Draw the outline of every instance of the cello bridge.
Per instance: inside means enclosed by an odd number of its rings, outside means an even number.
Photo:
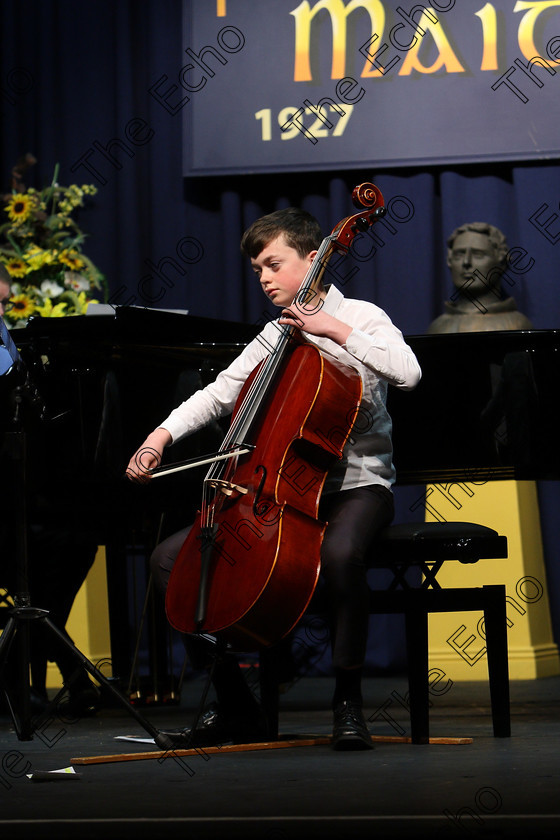
[[[228,496],[232,496],[234,492],[244,495],[248,493],[248,488],[243,487],[232,483],[222,479],[208,479],[208,484],[215,489],[217,489],[225,495]]]

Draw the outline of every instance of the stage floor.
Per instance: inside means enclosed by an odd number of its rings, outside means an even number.
[[[103,709],[96,717],[74,721],[52,719],[31,741],[18,741],[9,718],[0,717],[0,823],[3,838],[156,838],[170,836],[200,840],[222,838],[293,840],[300,838],[449,838],[465,836],[488,838],[556,837],[560,828],[560,677],[512,683],[512,738],[493,738],[487,683],[456,683],[439,696],[432,695],[431,735],[473,738],[472,744],[418,746],[405,743],[377,743],[371,752],[335,753],[326,745],[262,751],[232,752],[181,758],[168,754],[164,759],[74,766],[80,778],[55,781],[31,781],[26,774],[70,767],[72,758],[139,752],[151,748],[114,740],[119,735],[146,735],[133,718],[114,708]],[[330,693],[332,684],[329,678],[304,678],[281,697],[280,733],[327,735],[331,733]],[[409,719],[405,706],[406,678],[385,677],[365,681],[365,705],[373,736],[409,735]],[[180,707],[141,709],[157,728],[188,726],[202,689],[200,680],[186,683]]]

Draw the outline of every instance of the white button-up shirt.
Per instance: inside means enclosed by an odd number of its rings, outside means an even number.
[[[306,339],[340,361],[359,370],[363,385],[363,396],[357,421],[351,436],[344,449],[343,458],[332,467],[328,474],[323,491],[327,493],[375,484],[390,488],[396,479],[392,461],[391,420],[386,407],[388,383],[407,391],[414,388],[420,380],[421,370],[413,352],[385,312],[373,303],[345,298],[337,288],[331,285],[324,301],[324,311],[353,328],[345,344],[341,346],[329,339],[303,333]],[[256,366],[268,355],[278,338],[278,324],[273,320],[210,385],[194,394],[174,410],[161,425],[171,434],[174,442],[198,430],[214,419],[231,413],[245,381]]]

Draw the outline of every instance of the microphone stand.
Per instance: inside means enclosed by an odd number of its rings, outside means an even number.
[[[9,368],[0,372],[8,378],[15,375],[19,383],[12,389],[11,396],[13,411],[10,430],[6,432],[8,448],[15,472],[13,492],[16,509],[14,525],[16,529],[16,590],[13,597],[14,603],[5,627],[0,637],[0,687],[3,691],[18,739],[22,741],[32,740],[38,722],[32,720],[31,707],[30,661],[30,622],[38,622],[44,631],[53,636],[70,651],[76,661],[76,671],[80,665],[113,696],[154,740],[161,749],[173,749],[173,743],[169,736],[157,729],[148,721],[137,710],[50,619],[48,611],[32,606],[29,590],[28,559],[27,472],[27,450],[26,407],[32,407],[41,420],[45,420],[46,407],[33,381],[10,336],[4,321],[0,316],[0,336],[6,349],[14,364]],[[15,705],[3,678],[10,651],[17,641],[17,689],[18,701]]]

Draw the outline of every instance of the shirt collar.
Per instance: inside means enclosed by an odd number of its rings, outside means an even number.
[[[327,293],[324,300],[323,309],[327,314],[334,315],[344,298],[343,294],[333,285],[331,284],[325,287]]]

